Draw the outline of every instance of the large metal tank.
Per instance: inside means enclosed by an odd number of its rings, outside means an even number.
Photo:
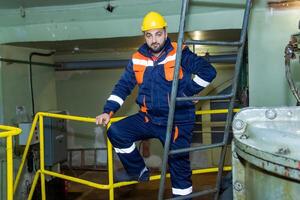
[[[233,193],[234,199],[241,200],[299,200],[300,198],[300,107],[281,107],[279,108],[248,108],[243,110],[236,114],[233,123],[233,128],[234,138],[232,147],[233,183]]]

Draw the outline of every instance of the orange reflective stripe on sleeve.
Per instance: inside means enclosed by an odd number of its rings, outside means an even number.
[[[172,81],[174,77],[175,63],[175,59],[174,61],[170,61],[166,63],[165,63],[164,67],[165,75],[166,80],[171,81]],[[183,72],[182,67],[180,67],[179,72],[179,79],[182,79],[183,77]]]
[[[174,137],[173,138],[173,142],[175,142],[179,135],[179,130],[177,126],[175,126]]]

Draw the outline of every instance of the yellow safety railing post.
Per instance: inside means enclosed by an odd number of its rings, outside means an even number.
[[[12,140],[12,136],[7,136],[6,142],[7,141],[6,145],[7,155],[7,200],[13,200],[13,167],[13,149]]]
[[[6,137],[6,147],[7,165],[7,200],[13,200],[13,136],[21,133],[21,129],[18,128],[1,125],[0,124],[0,129],[5,131],[0,133],[0,138],[5,137]]]
[[[109,198],[110,200],[114,200],[114,178],[113,180],[114,174],[114,170],[113,164],[114,166],[113,160],[113,156],[112,145],[108,138],[107,139],[107,145],[108,163],[108,169],[109,187]],[[112,123],[120,120],[126,117],[118,117],[116,118],[111,119],[107,126],[107,128],[108,130]]]
[[[109,192],[109,199],[112,200],[114,199],[114,184],[113,175],[114,177],[113,168],[113,158],[112,145],[107,137],[107,148],[108,164],[108,173],[109,189],[110,187]],[[111,124],[111,121],[108,125],[108,129]]]
[[[41,180],[41,190],[42,200],[46,200],[46,193],[45,182],[45,178],[44,169],[45,171],[44,164],[44,133],[43,120],[43,116],[41,114],[37,114],[39,115],[39,125],[40,143],[40,160]]]

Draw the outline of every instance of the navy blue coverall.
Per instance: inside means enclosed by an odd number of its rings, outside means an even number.
[[[165,43],[162,54],[158,59],[154,59],[149,48],[146,43],[139,48],[137,52],[133,54],[132,58],[118,82],[115,86],[104,107],[104,113],[113,114],[120,108],[137,83],[139,87],[138,95],[136,101],[140,108],[139,112],[122,120],[112,124],[108,131],[107,135],[126,170],[129,175],[135,177],[140,175],[146,168],[144,161],[136,148],[135,141],[153,138],[158,138],[164,145],[165,139],[166,129],[175,63],[177,46],[177,43],[171,43],[169,37]],[[204,88],[209,85],[216,75],[216,71],[213,66],[204,59],[191,52],[188,47],[182,47],[182,57],[179,75],[178,91],[177,97],[190,96],[198,93]],[[176,107],[174,117],[174,125],[172,133],[171,149],[185,148],[190,147],[195,117],[195,107],[193,101],[185,101],[181,102],[176,102]],[[191,173],[189,157],[189,153],[183,153],[169,156],[169,169],[171,174],[172,192],[174,196],[191,194],[192,190]]]

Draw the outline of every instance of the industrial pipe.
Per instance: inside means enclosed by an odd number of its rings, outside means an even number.
[[[56,51],[52,51],[48,53],[31,52],[29,58],[29,71],[30,87],[31,100],[32,106],[32,117],[34,117],[35,113],[35,106],[34,97],[33,88],[32,71],[32,57],[35,56],[48,56],[46,57],[52,56],[55,52]]]
[[[55,70],[58,71],[79,70],[86,70],[107,69],[114,69],[123,68],[128,65],[129,60],[125,59],[123,60],[102,60],[84,61],[66,62],[56,63],[55,66]],[[236,54],[229,54],[227,55],[214,55],[204,56],[203,58],[207,59],[210,63],[230,63],[234,64],[236,60],[237,56]]]

